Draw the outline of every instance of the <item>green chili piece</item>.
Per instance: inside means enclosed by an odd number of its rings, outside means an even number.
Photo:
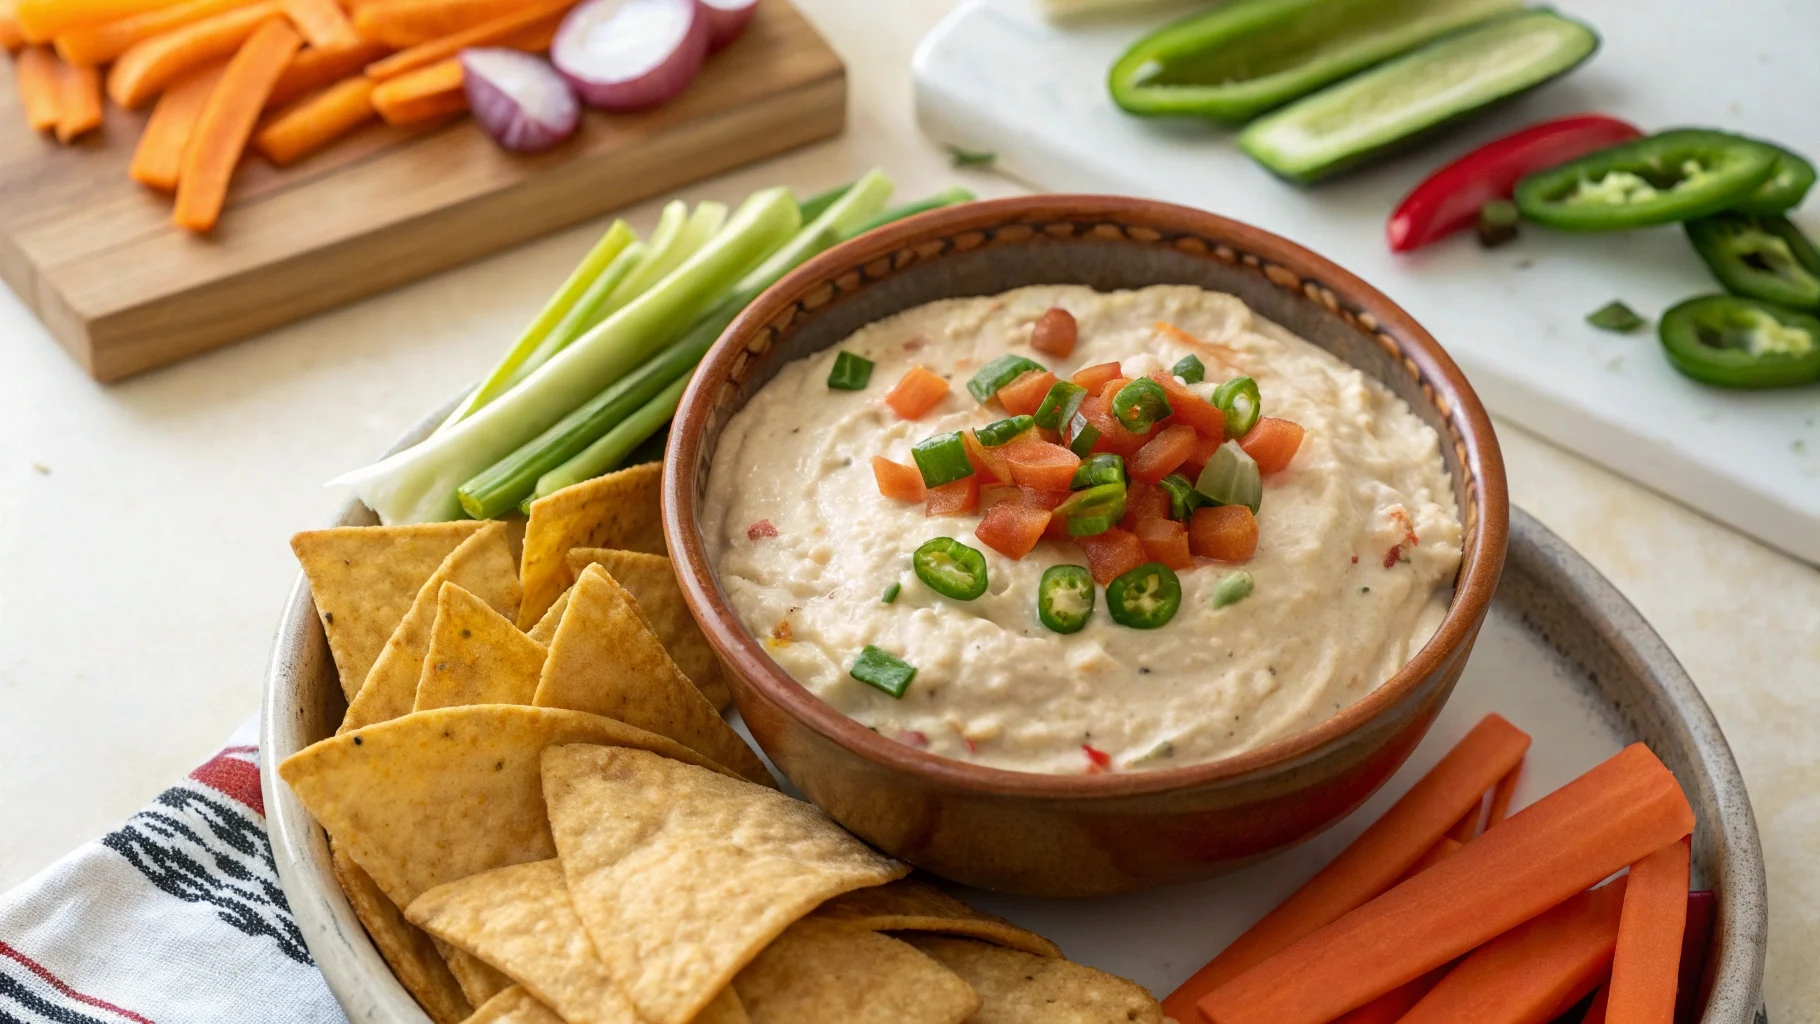
[[[1035,413],[1034,422],[1036,426],[1059,431],[1078,412],[1087,395],[1086,389],[1069,381],[1058,381],[1047,393]]]
[[[1203,469],[1194,489],[1216,505],[1245,505],[1256,515],[1261,505],[1261,474],[1257,464],[1235,441],[1227,441],[1218,448]]]
[[[938,487],[973,475],[973,468],[967,457],[964,441],[958,431],[930,436],[912,447],[912,456],[922,475],[926,487]]]
[[[1056,512],[1064,516],[1069,536],[1090,536],[1102,533],[1118,523],[1126,511],[1127,493],[1123,482],[1100,484],[1075,492],[1057,508]]]
[[[1093,447],[1100,440],[1101,432],[1087,418],[1084,413],[1076,412],[1068,422],[1068,426],[1063,436],[1064,444],[1078,457],[1085,459],[1091,455]]]
[[[975,435],[984,447],[999,447],[1008,443],[1019,435],[1033,428],[1034,424],[1033,418],[1028,415],[1019,415],[990,423],[976,430]]]
[[[1052,566],[1044,571],[1039,582],[1037,607],[1039,621],[1053,632],[1064,634],[1075,633],[1084,628],[1091,616],[1096,598],[1094,583],[1087,568],[1076,565],[1061,564]]]
[[[1698,381],[1719,387],[1754,388],[1800,385],[1820,380],[1820,319],[1767,303],[1724,294],[1691,299],[1664,312],[1657,329],[1668,360],[1681,372]]]
[[[1146,433],[1155,422],[1170,415],[1172,410],[1168,403],[1166,393],[1157,382],[1146,377],[1133,380],[1121,387],[1112,399],[1112,412],[1116,419],[1130,431],[1140,434]]]
[[[1596,328],[1616,333],[1631,333],[1645,325],[1648,321],[1620,300],[1613,300],[1587,316],[1585,321]]]
[[[1679,128],[1599,150],[1568,162],[1533,173],[1517,182],[1513,199],[1526,219],[1560,230],[1577,231],[1625,230],[1712,215],[1747,201],[1774,172],[1781,151],[1750,139],[1711,130]]]
[[[863,390],[867,387],[874,365],[872,361],[842,350],[837,355],[827,380],[827,386],[831,389],[855,391]]]
[[[1231,437],[1242,436],[1254,426],[1261,414],[1261,399],[1258,387],[1254,380],[1248,377],[1238,377],[1221,384],[1214,392],[1212,403],[1221,409],[1224,416],[1226,434]]]
[[[901,582],[894,581],[886,587],[881,596],[881,603],[890,604],[894,603],[901,591]]]
[[[1180,521],[1188,521],[1194,510],[1205,503],[1200,494],[1194,489],[1194,485],[1183,474],[1173,473],[1161,480],[1160,485],[1169,496],[1171,503],[1170,517]]]
[[[1762,143],[1776,150],[1778,155],[1770,177],[1752,193],[1732,207],[1740,213],[1763,215],[1775,215],[1799,205],[1817,179],[1816,168],[1806,158],[1770,143]]]
[[[1254,588],[1254,579],[1250,573],[1242,569],[1226,576],[1216,585],[1213,596],[1213,607],[1217,609],[1226,607],[1242,601],[1252,593]]]
[[[917,669],[901,659],[873,645],[866,645],[850,669],[850,676],[873,687],[900,700],[917,673]]]
[[[1173,571],[1161,563],[1151,562],[1133,569],[1115,578],[1107,587],[1108,610],[1115,622],[1131,628],[1154,629],[1167,624],[1176,614],[1181,602],[1181,589],[1179,579]]]
[[[1124,461],[1121,456],[1111,453],[1100,453],[1089,457],[1082,462],[1071,481],[1070,490],[1079,490],[1105,484],[1116,484],[1122,487],[1127,483]]]
[[[1171,374],[1191,384],[1203,381],[1205,376],[1205,366],[1197,356],[1189,354],[1177,362],[1171,369]]]
[[[1485,248],[1494,248],[1515,240],[1518,234],[1518,227],[1521,215],[1516,205],[1508,200],[1498,199],[1486,203],[1481,207],[1477,223],[1477,233],[1480,244]]]
[[[955,600],[973,600],[984,594],[988,585],[987,565],[983,554],[977,550],[948,537],[937,537],[926,542],[914,552],[912,562],[914,572],[922,582],[937,593]]]
[[[1008,354],[994,359],[979,370],[968,382],[967,388],[981,405],[991,400],[999,390],[1009,384],[1025,372],[1045,370],[1043,366],[1023,356]]]
[[[1715,276],[1731,293],[1806,311],[1820,310],[1820,250],[1793,224],[1781,216],[1754,217],[1730,212],[1685,223],[1684,228],[1693,246]]]

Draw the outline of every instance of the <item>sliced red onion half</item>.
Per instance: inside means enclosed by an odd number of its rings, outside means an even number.
[[[709,52],[717,51],[732,43],[746,30],[757,7],[758,0],[697,0],[704,10],[710,27]]]
[[[623,111],[647,108],[664,102],[684,89],[702,65],[709,46],[709,20],[696,0],[589,0],[571,11],[560,27],[551,50],[552,62],[588,104],[604,110]]]
[[[568,82],[540,57],[520,51],[500,48],[469,48],[459,54],[464,73],[464,86],[474,118],[492,139],[504,149],[517,152],[538,152],[557,144],[574,133],[579,123],[580,105]]]

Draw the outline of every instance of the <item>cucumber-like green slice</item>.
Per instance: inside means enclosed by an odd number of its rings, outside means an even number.
[[[1165,25],[1133,44],[1112,67],[1108,83],[1114,101],[1128,112],[1143,116],[1196,116],[1234,125],[1452,31],[1518,9],[1522,0],[1242,0]]]
[[[1421,49],[1310,96],[1253,123],[1238,136],[1241,148],[1266,168],[1294,182],[1307,183],[1371,159],[1408,140],[1535,87],[1574,68],[1596,51],[1600,39],[1590,27],[1551,11],[1538,9],[1498,18],[1441,39]]]

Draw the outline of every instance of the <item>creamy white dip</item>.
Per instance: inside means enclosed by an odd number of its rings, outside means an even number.
[[[1430,638],[1446,610],[1461,552],[1461,525],[1436,434],[1382,384],[1259,316],[1234,296],[1179,285],[1105,294],[1074,286],[1041,286],[990,297],[933,302],[867,326],[836,347],[786,366],[729,422],[715,454],[702,518],[711,560],[735,610],[783,669],[843,713],[887,735],[949,757],[1013,770],[1076,774],[1091,769],[1085,745],[1110,755],[1115,771],[1203,762],[1269,742],[1329,718],[1388,678]],[[1232,376],[1251,375],[1260,387],[1264,414],[1294,420],[1308,432],[1290,468],[1265,478],[1256,556],[1242,567],[1204,560],[1181,574],[1181,611],[1162,629],[1136,630],[1112,622],[1101,587],[1090,624],[1072,636],[1052,633],[1036,619],[1037,579],[1050,564],[1087,564],[1075,545],[1045,540],[1024,560],[1010,560],[973,537],[981,515],[926,518],[923,506],[880,496],[868,459],[877,454],[911,466],[910,446],[926,437],[1003,418],[1002,409],[977,405],[964,383],[981,365],[1007,352],[1028,355],[1063,377],[1084,366],[1117,360],[1133,379],[1195,353],[1207,367],[1202,393]],[[910,567],[914,549],[936,536],[950,536],[984,553],[990,589],[973,602],[952,601],[923,586]],[[949,395],[919,421],[902,420],[881,399],[916,362],[950,379]],[[847,670],[867,643],[890,651],[918,669],[901,700],[850,677]],[[1080,339],[1071,357],[1060,361],[1028,349],[1034,321],[1054,305],[1077,318]],[[877,364],[864,392],[829,390],[826,377],[841,349]],[[1223,577],[1242,568],[1256,580],[1249,598],[1215,610],[1212,593]],[[902,589],[889,605],[880,596],[894,582]]]

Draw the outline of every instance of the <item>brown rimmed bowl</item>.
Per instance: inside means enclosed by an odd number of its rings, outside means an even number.
[[[798,268],[762,295],[725,332],[697,370],[673,425],[663,484],[665,532],[687,602],[728,669],[738,707],[760,747],[803,793],[852,831],[887,852],[956,882],[1045,897],[1099,895],[1198,878],[1234,869],[1313,836],[1357,807],[1403,763],[1430,726],[1457,681],[1492,600],[1507,551],[1509,509],[1503,465],[1489,417],[1457,366],[1427,331],[1381,293],[1326,259],[1264,230],[1202,211],[1141,199],[1083,195],[1046,195],[975,202],[918,215],[835,247]],[[1154,771],[1068,776],[1007,771],[936,756],[877,734],[823,702],[773,661],[731,608],[709,562],[697,514],[721,431],[732,417],[783,365],[843,340],[868,323],[933,300],[993,294],[1035,284],[1081,284],[1105,291],[1167,283],[1196,285],[1237,295],[1258,312],[1384,383],[1439,433],[1465,527],[1454,601],[1436,634],[1404,668],[1359,702],[1319,725],[1256,749],[1211,762]]]

